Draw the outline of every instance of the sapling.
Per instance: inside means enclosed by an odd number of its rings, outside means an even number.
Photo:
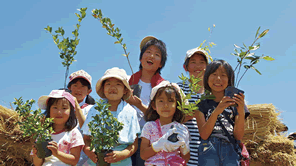
[[[47,118],[42,114],[41,113],[41,109],[38,109],[34,111],[31,110],[32,106],[35,102],[35,100],[31,99],[32,100],[28,100],[24,103],[22,99],[22,97],[18,98],[20,99],[14,99],[16,100],[12,103],[17,106],[15,110],[19,115],[22,119],[16,124],[19,124],[21,131],[23,131],[23,137],[30,137],[34,140],[36,140],[35,142],[35,146],[37,149],[37,155],[39,158],[43,158],[47,157],[51,155],[51,150],[47,149],[46,147],[48,143],[51,139],[51,134],[53,133],[53,129],[51,125],[53,122],[53,118]]]
[[[225,95],[228,96],[233,97],[235,93],[236,94],[243,93],[245,92],[237,88],[241,80],[244,76],[245,74],[250,68],[255,70],[257,73],[261,75],[260,71],[253,66],[258,63],[260,59],[263,59],[269,61],[273,61],[274,59],[273,57],[267,56],[261,55],[263,56],[256,56],[254,52],[252,52],[260,48],[260,43],[256,43],[258,39],[262,38],[263,37],[268,33],[269,29],[264,30],[263,32],[259,34],[260,26],[257,30],[254,41],[253,42],[250,46],[246,46],[243,42],[243,46],[239,46],[235,44],[234,45],[235,49],[233,50],[236,52],[231,54],[234,55],[238,57],[237,60],[238,63],[234,70],[234,72],[238,69],[237,73],[236,74],[236,78],[235,82],[234,87],[228,86],[225,90]],[[239,79],[239,75],[241,71],[241,67],[244,65],[245,70]],[[248,63],[244,61],[248,61],[250,63]]]
[[[54,32],[56,33],[52,33],[52,27],[48,26],[45,28],[44,28],[47,32],[51,34],[54,42],[57,46],[60,51],[59,54],[60,54],[60,58],[63,60],[62,63],[65,68],[66,66],[65,79],[64,84],[64,88],[66,88],[66,81],[68,76],[69,70],[69,66],[75,61],[74,57],[77,53],[76,48],[79,43],[80,39],[78,39],[79,34],[78,32],[80,28],[81,25],[80,24],[83,19],[86,15],[86,12],[87,8],[81,8],[77,10],[81,13],[80,14],[76,13],[75,13],[78,18],[78,22],[75,27],[75,30],[71,32],[74,35],[72,39],[64,36],[65,32],[66,31],[62,28],[64,27],[58,27],[58,29]]]
[[[91,132],[91,141],[90,150],[96,149],[95,150],[96,155],[97,153],[98,159],[97,165],[104,166],[110,165],[104,161],[104,158],[106,154],[111,152],[114,147],[118,145],[119,133],[123,128],[123,123],[119,122],[112,114],[109,108],[111,105],[101,99],[98,101],[96,101],[96,104],[94,108],[100,112],[95,116],[93,116],[93,120],[88,124],[90,132]]]
[[[107,34],[111,36],[116,38],[117,41],[114,42],[114,44],[120,44],[122,47],[124,51],[124,54],[121,54],[126,57],[130,68],[133,76],[134,73],[129,60],[129,56],[130,52],[127,52],[127,48],[126,43],[123,43],[123,38],[119,28],[117,27],[115,28],[113,23],[112,23],[111,19],[107,17],[103,17],[103,15],[101,9],[93,9],[92,11],[92,15],[94,18],[99,20],[102,25],[102,27],[106,29],[107,30]],[[134,89],[133,94],[139,97],[140,97],[141,87],[140,85],[136,85],[132,84],[130,88]],[[134,77],[132,81],[133,83],[134,81]]]

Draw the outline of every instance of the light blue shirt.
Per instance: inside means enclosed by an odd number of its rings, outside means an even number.
[[[126,147],[134,142],[137,136],[140,132],[140,128],[137,115],[137,111],[130,105],[124,101],[122,99],[118,106],[116,111],[111,111],[112,115],[118,119],[118,121],[124,124],[123,128],[119,133],[119,140],[118,140],[120,145],[117,146],[112,149],[113,150],[117,151],[121,151],[125,149]],[[94,105],[89,111],[85,121],[82,127],[83,134],[86,135],[91,135],[91,133],[88,126],[88,123],[93,120],[93,116],[100,113],[99,111],[95,109]],[[112,163],[111,166],[127,166],[131,165],[131,160],[132,159],[128,158],[127,159],[120,161],[116,163]],[[92,165],[96,165],[93,163],[89,158],[88,163],[88,164]]]

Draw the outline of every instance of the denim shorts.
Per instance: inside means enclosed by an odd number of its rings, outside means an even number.
[[[201,143],[198,150],[199,152],[199,165],[202,166],[239,166],[240,164],[240,158],[236,151],[234,149],[232,144],[228,141],[224,139],[216,137],[210,137],[206,140],[201,139]]]

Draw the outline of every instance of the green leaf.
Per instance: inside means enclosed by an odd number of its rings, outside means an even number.
[[[120,42],[119,41],[115,41],[114,44],[119,44]]]
[[[257,37],[257,36],[261,27],[259,25],[259,29],[258,27],[255,37],[256,39]]]
[[[244,67],[245,69],[249,69],[251,67],[248,65],[244,65]]]
[[[255,70],[258,74],[263,75],[253,66],[250,67]]]
[[[259,35],[258,39],[259,38],[262,38],[263,37],[268,33],[269,29],[268,29],[264,31]]]
[[[241,47],[235,44],[234,45],[235,47],[241,49]]]
[[[265,60],[270,61],[276,60],[275,59],[269,56],[265,56],[261,57]]]
[[[77,13],[74,14],[79,18],[80,18],[80,15]]]

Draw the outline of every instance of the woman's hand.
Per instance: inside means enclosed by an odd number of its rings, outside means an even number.
[[[121,157],[122,159],[121,151],[113,151],[111,152],[106,154],[106,158],[105,156],[104,159],[107,163],[115,163],[122,160]]]
[[[52,155],[56,156],[57,157],[59,151],[58,150],[58,146],[57,142],[53,141],[51,141],[50,143],[49,141],[47,148],[52,151]]]
[[[215,111],[218,115],[220,114],[228,107],[235,104],[235,100],[231,98],[228,96],[224,96],[220,102],[219,103],[215,110]]]
[[[245,97],[243,93],[238,93],[240,94],[234,94],[234,98],[233,98],[235,102],[236,104],[237,102],[238,107],[237,105],[238,114],[240,115],[244,115],[244,108],[245,104],[244,101],[244,97]]]

